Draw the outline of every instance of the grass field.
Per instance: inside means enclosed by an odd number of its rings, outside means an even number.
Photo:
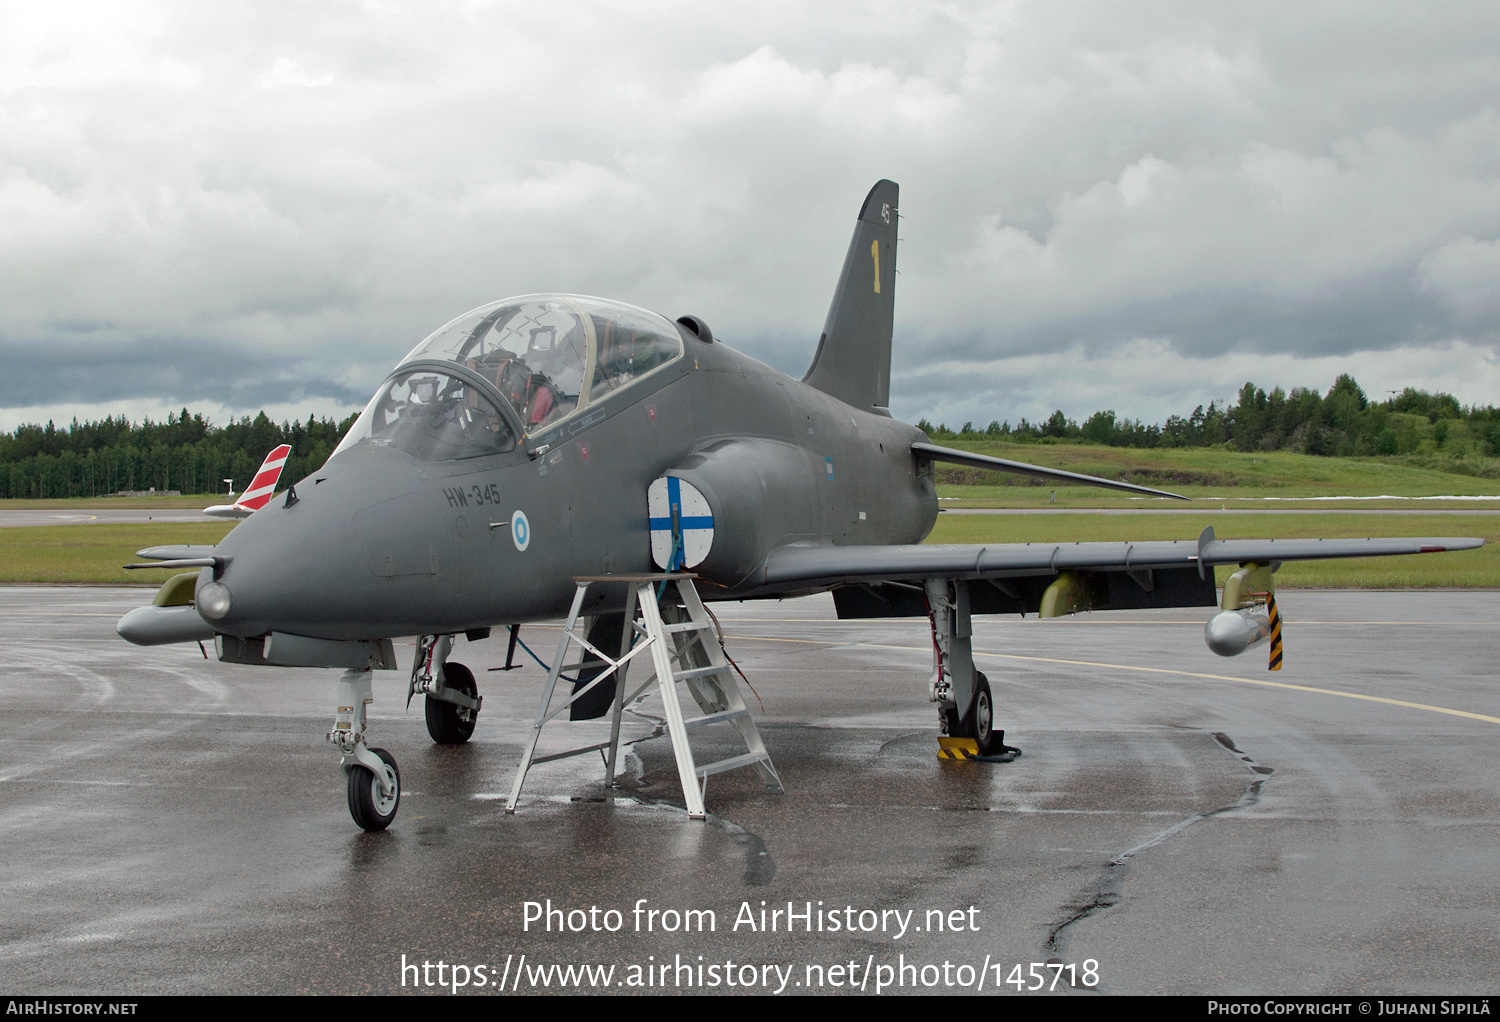
[[[1486,547],[1452,553],[1284,564],[1275,579],[1280,587],[1403,588],[1500,587],[1500,516],[1464,516],[1347,515],[1330,513],[1291,516],[1246,514],[1217,515],[1197,521],[1192,515],[941,515],[928,542],[963,543],[1195,540],[1204,524],[1212,524],[1219,539],[1292,538],[1364,538],[1374,536],[1468,536],[1486,539]],[[1220,568],[1219,581],[1232,569]]]
[[[90,524],[32,527],[0,528],[0,582],[161,584],[173,573],[165,570],[126,571],[121,565],[139,560],[133,552],[144,547],[165,544],[215,544],[229,531],[233,523]]]
[[[1242,453],[1215,448],[1143,450],[1076,444],[1021,444],[980,441],[949,441],[944,445],[1007,459],[1112,479],[1120,478],[1221,505],[1264,505],[1267,500],[1316,500],[1336,496],[1365,497],[1359,502],[1340,502],[1340,506],[1401,506],[1397,503],[1375,499],[1388,495],[1410,498],[1441,496],[1491,497],[1500,503],[1500,479],[1442,470],[1443,466],[1421,464],[1415,459],[1381,458],[1328,458],[1282,452]],[[1055,489],[1059,506],[1141,507],[1142,499],[1096,488],[1029,480],[1019,476],[939,465],[939,496],[962,498],[955,506],[1037,506],[1048,502],[1048,494]],[[1423,500],[1421,507],[1474,506],[1473,501],[1437,502]],[[1453,463],[1474,472],[1484,466]]]

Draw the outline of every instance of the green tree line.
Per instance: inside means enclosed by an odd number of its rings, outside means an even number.
[[[281,485],[300,479],[324,463],[354,420],[354,415],[341,422],[309,416],[306,421],[275,424],[264,412],[219,426],[185,408],[159,423],[148,418],[133,424],[123,416],[82,423],[75,419],[65,428],[28,424],[0,436],[0,498],[96,497],[120,491],[156,489],[202,494],[225,492],[224,478],[234,479],[237,492],[242,492],[270,450],[285,442],[293,448],[282,476]]]
[[[1221,446],[1238,451],[1284,451],[1327,456],[1378,456],[1417,455],[1438,456],[1446,460],[1476,460],[1490,457],[1500,450],[1500,410],[1492,406],[1463,406],[1451,395],[1408,388],[1382,402],[1372,402],[1351,375],[1340,375],[1325,395],[1307,388],[1265,390],[1248,381],[1240,390],[1236,404],[1198,406],[1187,417],[1172,415],[1161,425],[1118,417],[1113,410],[1097,411],[1080,424],[1056,410],[1045,422],[992,422],[982,430],[967,422],[957,431],[922,420],[917,425],[935,439],[996,439],[1014,442],[1083,441],[1112,446],[1145,448]]]

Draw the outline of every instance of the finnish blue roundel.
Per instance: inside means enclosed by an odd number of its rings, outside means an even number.
[[[514,543],[518,551],[525,551],[529,545],[530,537],[530,531],[529,520],[523,511],[517,509],[513,514],[511,521],[511,530]]]

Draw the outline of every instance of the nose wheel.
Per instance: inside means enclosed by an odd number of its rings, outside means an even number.
[[[345,671],[338,683],[336,715],[333,727],[326,737],[341,753],[340,765],[346,773],[348,805],[354,822],[366,832],[385,830],[395,818],[400,802],[400,775],[394,758],[387,750],[367,747],[365,733],[368,705],[373,702],[370,671]]]
[[[400,774],[394,759],[385,749],[375,748],[366,751],[380,760],[383,768],[379,775],[369,767],[362,764],[347,768],[347,791],[350,813],[357,825],[369,832],[384,830],[395,818],[400,803]]]

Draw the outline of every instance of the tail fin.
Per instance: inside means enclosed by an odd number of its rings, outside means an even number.
[[[216,505],[204,510],[204,514],[215,517],[234,518],[244,518],[265,505],[270,500],[291,450],[291,446],[283,444],[276,447],[269,453],[238,501],[231,505]]]
[[[899,187],[888,179],[876,183],[864,201],[812,366],[802,381],[861,410],[888,414],[894,298]]]

